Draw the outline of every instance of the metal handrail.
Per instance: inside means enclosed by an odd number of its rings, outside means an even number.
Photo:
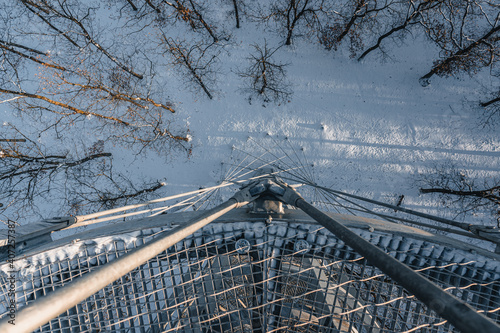
[[[462,332],[467,333],[496,333],[500,332],[500,326],[484,315],[479,313],[467,304],[448,293],[441,288],[406,265],[397,260],[364,239],[313,206],[304,199],[291,187],[277,180],[276,182],[282,186],[285,191],[274,192],[277,198],[302,210],[366,259],[371,265],[375,266],[413,294],[427,306],[449,322]]]
[[[187,223],[168,231],[154,240],[81,277],[42,297],[27,306],[20,309],[15,315],[15,326],[8,322],[12,319],[7,315],[0,322],[0,332],[11,333],[30,332],[45,324],[54,318],[75,306],[98,291],[177,243],[231,210],[253,201],[256,197],[251,195],[248,188],[244,188],[227,201]]]

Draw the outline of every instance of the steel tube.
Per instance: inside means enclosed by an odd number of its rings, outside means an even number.
[[[81,302],[106,286],[167,249],[234,208],[248,203],[247,196],[235,195],[235,197],[207,212],[201,216],[168,232],[156,239],[79,278],[43,297],[38,299],[29,305],[20,309],[15,315],[15,326],[7,322],[11,319],[7,316],[0,321],[0,332],[7,333],[31,332]]]
[[[375,266],[413,294],[421,301],[442,317],[446,319],[459,330],[466,333],[496,333],[500,332],[500,326],[485,316],[477,312],[470,306],[441,289],[440,287],[414,271],[409,267],[387,254],[377,247],[370,243],[327,215],[317,209],[302,198],[297,193],[295,198],[289,194],[288,197],[295,206],[301,209],[315,220],[326,228],[339,238],[345,243],[367,259],[369,263]]]
[[[409,214],[422,217],[428,219],[453,226],[470,232],[468,223],[460,222],[455,221],[440,217],[408,209],[399,206],[393,205],[370,199],[347,193],[331,189],[321,186],[315,186],[318,188],[324,190],[328,192],[346,196],[352,198],[374,204],[406,213]]]

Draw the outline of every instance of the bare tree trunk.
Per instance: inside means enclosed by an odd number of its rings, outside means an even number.
[[[267,79],[266,72],[267,70],[266,61],[262,61],[262,74],[261,72],[262,85],[261,89],[259,90],[259,94],[263,94],[268,85],[267,84]],[[256,81],[258,81],[258,78],[256,78]]]
[[[46,56],[46,53],[40,51],[26,46],[15,43],[3,41],[4,40],[0,40],[0,43],[5,44],[5,45],[20,48],[37,54]]]
[[[134,193],[124,194],[115,197],[109,198],[101,198],[100,201],[105,203],[106,204],[113,203],[119,200],[126,199],[131,199],[146,193],[150,193],[155,191],[159,189],[165,185],[161,183],[158,183],[153,186],[146,188],[145,188]]]
[[[191,64],[189,60],[189,59],[186,58],[184,54],[182,56],[184,57],[186,66],[189,70],[195,79],[210,99],[213,99],[213,97],[208,89],[204,83],[202,79],[195,69]]]
[[[307,4],[308,4],[309,0],[306,0],[302,9],[297,14],[296,1],[294,0],[290,0],[289,8],[287,10],[287,31],[288,31],[286,40],[285,45],[291,45],[291,41],[293,33],[294,30],[297,22],[300,18],[305,12]],[[289,16],[293,14],[293,19]]]
[[[398,26],[394,27],[387,32],[380,36],[377,40],[376,44],[366,50],[358,59],[358,61],[362,60],[364,57],[374,50],[379,48],[382,42],[387,38],[399,31],[406,29],[408,26],[413,25],[418,23],[417,19],[421,17],[423,11],[426,11],[439,5],[439,1],[435,2],[431,1],[425,1],[420,3],[419,3],[417,7],[406,17],[404,22]],[[410,4],[411,8],[409,10],[413,8],[413,3]]]
[[[153,4],[152,3],[150,0],[145,0],[148,5],[149,6],[156,11],[156,13],[160,14],[161,12],[161,10]]]
[[[36,58],[18,51],[8,46],[2,41],[0,41],[0,48],[16,54],[22,57],[30,60],[45,66],[56,69],[64,71],[67,69],[63,67],[56,64],[53,64],[42,61]]]
[[[127,1],[131,6],[134,11],[137,11],[138,9],[131,0],[127,0]]]
[[[213,31],[206,21],[204,19],[201,13],[196,7],[192,0],[189,0],[190,3],[192,8],[193,8],[193,12],[194,12],[198,19],[202,24],[205,29],[213,39],[214,42],[218,42],[218,38]]]
[[[0,139],[0,142],[26,142],[26,139]]]
[[[359,1],[355,9],[354,14],[349,21],[342,32],[337,39],[336,43],[340,43],[343,39],[346,36],[357,19],[365,16],[367,12],[367,11],[362,15],[357,14],[359,10],[361,10],[362,7],[366,5],[366,1],[362,0],[364,1]]]
[[[88,85],[77,83],[71,82],[63,77],[61,77],[62,82],[72,86],[81,88],[86,91],[90,91],[92,90],[97,91],[101,91],[107,93],[112,99],[125,101],[143,109],[148,109],[148,106],[138,102],[146,102],[151,104],[157,107],[170,111],[171,113],[175,113],[175,110],[169,105],[156,102],[150,98],[146,97],[141,97],[137,95],[131,95],[120,93],[119,91],[113,90],[103,84],[99,83],[92,85]]]
[[[236,28],[240,28],[239,12],[238,9],[237,0],[233,0],[233,3],[235,12],[236,24]]]
[[[198,43],[187,49],[184,45],[184,41],[176,41],[163,35],[163,38],[167,46],[167,51],[173,56],[175,64],[185,68],[189,74],[190,80],[193,81],[202,88],[202,89],[210,99],[214,99],[204,81],[207,75],[211,74],[210,64],[217,58],[213,55],[209,60],[205,61],[201,60],[205,57],[207,51],[211,46],[216,45],[215,42],[205,47]]]
[[[500,186],[496,186],[491,188],[482,190],[468,191],[456,190],[445,188],[421,188],[420,191],[422,193],[437,193],[454,195],[461,196],[470,196],[474,197],[487,199],[495,203],[500,204]]]
[[[130,123],[124,121],[118,118],[114,117],[107,116],[93,112],[86,111],[79,109],[67,104],[50,99],[44,96],[23,92],[17,91],[13,91],[0,88],[0,92],[3,93],[25,97],[42,100],[48,103],[71,111],[76,114],[87,116],[94,116],[98,118],[109,120],[122,125],[130,126]]]
[[[285,45],[291,45],[291,41],[293,29],[289,29],[288,32],[286,40]]]
[[[175,3],[163,0],[165,1],[162,2],[175,9],[179,18],[189,23],[192,29],[196,31],[198,29],[197,24],[199,22],[212,38],[214,42],[218,42],[218,38],[211,27],[205,20],[196,3],[192,0],[188,0],[190,6],[185,6],[185,1],[174,0]]]
[[[91,155],[79,160],[72,162],[65,162],[60,160],[56,161],[44,161],[50,157],[40,158],[31,158],[31,162],[38,162],[41,166],[32,168],[25,170],[10,172],[5,173],[0,175],[0,181],[6,179],[26,174],[30,175],[34,173],[38,173],[42,171],[56,170],[62,167],[69,168],[77,166],[98,158],[105,157],[110,157],[112,153],[101,153],[97,154]],[[27,157],[24,157],[23,161],[30,162]],[[64,159],[67,157],[61,156],[56,156],[60,159]]]
[[[67,34],[56,27],[48,20],[38,12],[29,6],[35,4],[31,3],[26,3],[26,1],[22,0],[21,0],[27,9],[36,15],[52,29],[61,35],[72,44],[79,49],[81,49],[81,47],[70,37]],[[45,10],[37,6],[34,6],[38,9],[46,13],[46,14],[50,14]]]
[[[482,107],[486,107],[490,105],[495,103],[500,102],[500,96],[495,98],[494,98],[488,101],[480,103],[480,104]]]
[[[379,48],[383,40],[387,38],[393,34],[404,29],[408,26],[409,22],[407,20],[405,23],[394,28],[390,30],[384,34],[379,37],[375,45],[374,45],[366,50],[357,60],[360,61],[367,55],[371,52]]]
[[[460,58],[468,55],[470,51],[486,41],[490,37],[496,32],[500,31],[500,24],[490,30],[483,36],[477,40],[473,42],[467,47],[456,52],[452,55],[436,64],[430,71],[419,79],[420,84],[423,86],[429,85],[429,79],[434,75],[440,72],[444,66],[446,67],[454,62],[459,60]]]

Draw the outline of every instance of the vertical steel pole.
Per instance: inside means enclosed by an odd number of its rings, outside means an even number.
[[[226,202],[205,213],[189,222],[165,233],[156,239],[79,278],[43,297],[38,299],[29,305],[20,309],[16,314],[15,325],[8,323],[10,319],[8,315],[0,321],[0,332],[7,333],[31,332],[81,302],[106,286],[167,249],[234,208],[245,205],[254,199],[249,193],[247,189],[243,189]]]
[[[439,315],[447,320],[463,333],[500,333],[500,326],[485,316],[477,312],[470,306],[446,292],[441,288],[402,263],[367,241],[307,202],[291,187],[287,187],[282,197],[285,202],[293,205],[302,210],[330,231],[345,243],[367,259],[369,263],[375,266],[413,294],[420,300]]]

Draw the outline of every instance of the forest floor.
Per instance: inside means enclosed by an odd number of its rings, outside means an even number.
[[[500,138],[497,128],[483,125],[478,104],[484,93],[479,82],[480,75],[475,77],[445,78],[434,77],[430,85],[424,88],[417,79],[431,67],[433,48],[427,44],[414,39],[391,51],[390,59],[374,52],[361,62],[349,58],[347,54],[329,52],[305,39],[297,39],[293,46],[283,47],[275,54],[278,61],[290,64],[286,67],[293,94],[284,104],[267,103],[245,92],[241,79],[235,72],[244,65],[252,43],[259,42],[248,27],[232,31],[236,44],[229,47],[227,58],[223,59],[225,72],[213,101],[199,93],[195,99],[181,87],[170,97],[181,102],[178,117],[186,120],[193,137],[192,155],[185,159],[180,155],[168,163],[135,160],[131,167],[137,174],[144,173],[166,179],[170,194],[215,185],[221,181],[234,164],[238,164],[246,156],[241,150],[257,157],[267,148],[278,157],[287,154],[308,170],[307,174],[318,184],[393,204],[404,194],[402,206],[436,215],[490,225],[494,219],[489,212],[476,211],[474,216],[461,216],[457,207],[447,207],[434,195],[418,193],[423,177],[442,169],[450,168],[465,171],[468,175],[481,180],[500,176]],[[273,155],[269,153],[266,160],[271,161]]]
[[[113,167],[133,179],[154,179],[167,183],[157,196],[170,195],[215,185],[223,181],[235,164],[244,166],[249,162],[243,160],[246,153],[258,157],[266,148],[278,155],[287,154],[305,169],[312,182],[339,190],[393,204],[404,194],[403,207],[445,217],[492,225],[494,221],[491,212],[479,210],[468,216],[459,215],[459,207],[447,207],[434,195],[418,193],[423,177],[444,168],[463,170],[472,177],[481,180],[500,178],[500,139],[497,126],[484,126],[478,104],[490,87],[482,87],[489,74],[481,73],[473,77],[466,75],[445,78],[433,77],[429,86],[423,88],[417,80],[430,69],[438,50],[417,35],[408,38],[398,46],[388,46],[385,57],[377,50],[360,62],[350,58],[347,50],[327,51],[320,44],[305,37],[296,37],[292,45],[281,47],[274,55],[275,60],[286,64],[287,79],[293,93],[283,102],[265,101],[245,89],[247,82],[237,74],[248,65],[248,55],[253,51],[252,45],[266,43],[274,48],[283,42],[282,37],[254,23],[243,21],[241,29],[231,28],[232,38],[218,58],[220,67],[212,101],[202,92],[184,84],[174,68],[165,67],[157,74],[163,78],[169,99],[176,102],[176,113],[172,127],[189,128],[192,147],[189,156],[182,152],[167,152],[167,157],[150,153],[135,155],[119,147],[106,146],[105,150],[113,153]],[[11,121],[12,116],[6,104],[2,104],[2,121]],[[47,212],[54,214],[65,209],[47,204]],[[272,161],[272,153],[264,158]]]

